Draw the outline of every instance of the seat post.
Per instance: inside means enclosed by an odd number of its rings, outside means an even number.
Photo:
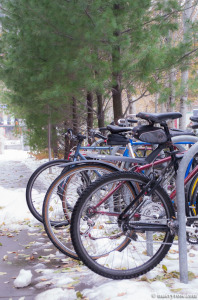
[[[170,140],[171,142],[171,135],[167,124],[166,121],[164,121],[159,124],[164,127],[164,130],[167,136],[169,142]]]
[[[171,156],[173,161],[174,165],[175,172],[177,172],[178,168],[178,163],[176,159],[176,156],[174,152],[174,147],[172,143],[171,136],[168,126],[166,122],[167,121],[164,121],[159,124],[164,127],[164,130],[167,136],[168,143],[169,142],[170,142],[169,146],[170,152],[172,152]]]

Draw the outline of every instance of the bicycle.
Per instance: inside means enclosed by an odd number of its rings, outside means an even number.
[[[176,215],[171,199],[161,185],[166,172],[167,165],[160,176],[154,173],[150,173],[149,177],[136,172],[118,172],[106,175],[97,180],[84,190],[78,200],[73,210],[71,222],[71,236],[73,245],[76,252],[85,265],[98,274],[113,279],[123,279],[137,277],[147,272],[153,268],[165,257],[171,246],[178,229]],[[142,113],[138,115],[154,124],[159,122],[163,127],[167,138],[166,142],[161,142],[161,147],[167,143],[171,142],[169,131],[165,121],[170,117],[175,118],[178,116],[176,113],[159,115]],[[189,242],[198,241],[197,228],[197,218],[187,215],[187,233]],[[175,169],[177,170],[178,160],[177,154],[171,146],[171,161]],[[196,166],[185,179],[185,185],[198,171],[198,166]],[[139,163],[139,159],[133,159],[133,161]],[[122,247],[125,241],[126,248]],[[135,192],[135,187],[138,192]],[[174,195],[175,191],[171,193]]]
[[[78,258],[78,257],[72,247],[69,230],[71,214],[76,201],[79,196],[88,185],[102,175],[101,170],[97,170],[98,161],[91,161],[91,165],[87,161],[74,163],[76,164],[74,168],[63,173],[58,177],[56,178],[47,191],[43,205],[43,217],[45,229],[48,236],[54,245],[63,253],[74,258]],[[152,169],[150,168],[160,166],[164,167],[164,164],[171,161],[171,156],[153,162],[158,156],[164,148],[164,145],[159,145],[150,155],[145,158],[141,158],[135,159],[127,157],[123,157],[98,155],[94,158],[102,158],[106,160],[110,158],[116,161],[129,162],[141,164],[143,165],[140,167],[136,167],[136,172],[140,172]],[[116,171],[111,169],[109,172]],[[89,176],[86,175],[89,171]],[[183,152],[185,149],[181,148]]]

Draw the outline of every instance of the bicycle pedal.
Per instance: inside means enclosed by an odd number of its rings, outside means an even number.
[[[132,238],[135,242],[138,238],[138,235],[135,233],[132,234]]]

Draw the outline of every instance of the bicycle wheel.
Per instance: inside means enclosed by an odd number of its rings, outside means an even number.
[[[63,169],[59,167],[62,164],[68,162],[67,160],[53,160],[55,161],[50,161],[42,165],[36,169],[29,179],[26,189],[26,201],[29,209],[32,214],[37,220],[41,222],[43,221],[42,214],[42,209],[44,198],[48,188],[55,179],[61,173]]]
[[[196,216],[197,214],[197,205],[198,189],[198,174],[196,174],[193,178],[190,183],[189,188],[187,192],[188,204],[188,211],[190,216]]]
[[[43,220],[46,232],[48,236],[54,245],[63,253],[73,258],[77,259],[78,257],[75,252],[71,241],[70,232],[70,224],[71,214],[78,198],[82,192],[89,184],[105,174],[110,173],[117,171],[117,168],[111,167],[111,166],[98,163],[86,163],[83,165],[77,165],[70,170],[60,175],[52,184],[48,190],[46,194],[43,206]],[[125,237],[125,241],[123,245],[123,248],[126,244],[126,239],[129,243],[129,239]]]
[[[169,197],[163,189],[159,186],[153,191],[151,196],[143,195],[134,201],[134,194],[132,191],[132,186],[137,186],[142,191],[148,183],[149,179],[142,175],[131,172],[117,172],[112,174],[106,175],[89,186],[82,194],[77,202],[72,215],[71,226],[71,235],[74,248],[79,257],[85,264],[89,268],[100,275],[114,279],[125,279],[139,276],[154,268],[165,256],[171,246],[174,237],[170,232],[168,225],[168,220],[174,216],[174,210]],[[130,203],[132,203],[129,212],[124,211],[124,222],[119,221],[120,214],[126,207]],[[132,241],[122,250],[118,251],[127,236]]]

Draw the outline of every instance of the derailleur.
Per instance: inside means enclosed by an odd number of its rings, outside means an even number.
[[[191,222],[187,222],[186,227],[186,235],[187,241],[191,244],[198,244],[198,221],[194,221],[193,223]],[[168,225],[170,229],[171,234],[176,235],[178,235],[178,231],[179,227],[178,220],[173,218],[168,222]]]
[[[198,221],[194,221],[193,223],[186,226],[187,236],[187,241],[191,244],[198,244]]]

